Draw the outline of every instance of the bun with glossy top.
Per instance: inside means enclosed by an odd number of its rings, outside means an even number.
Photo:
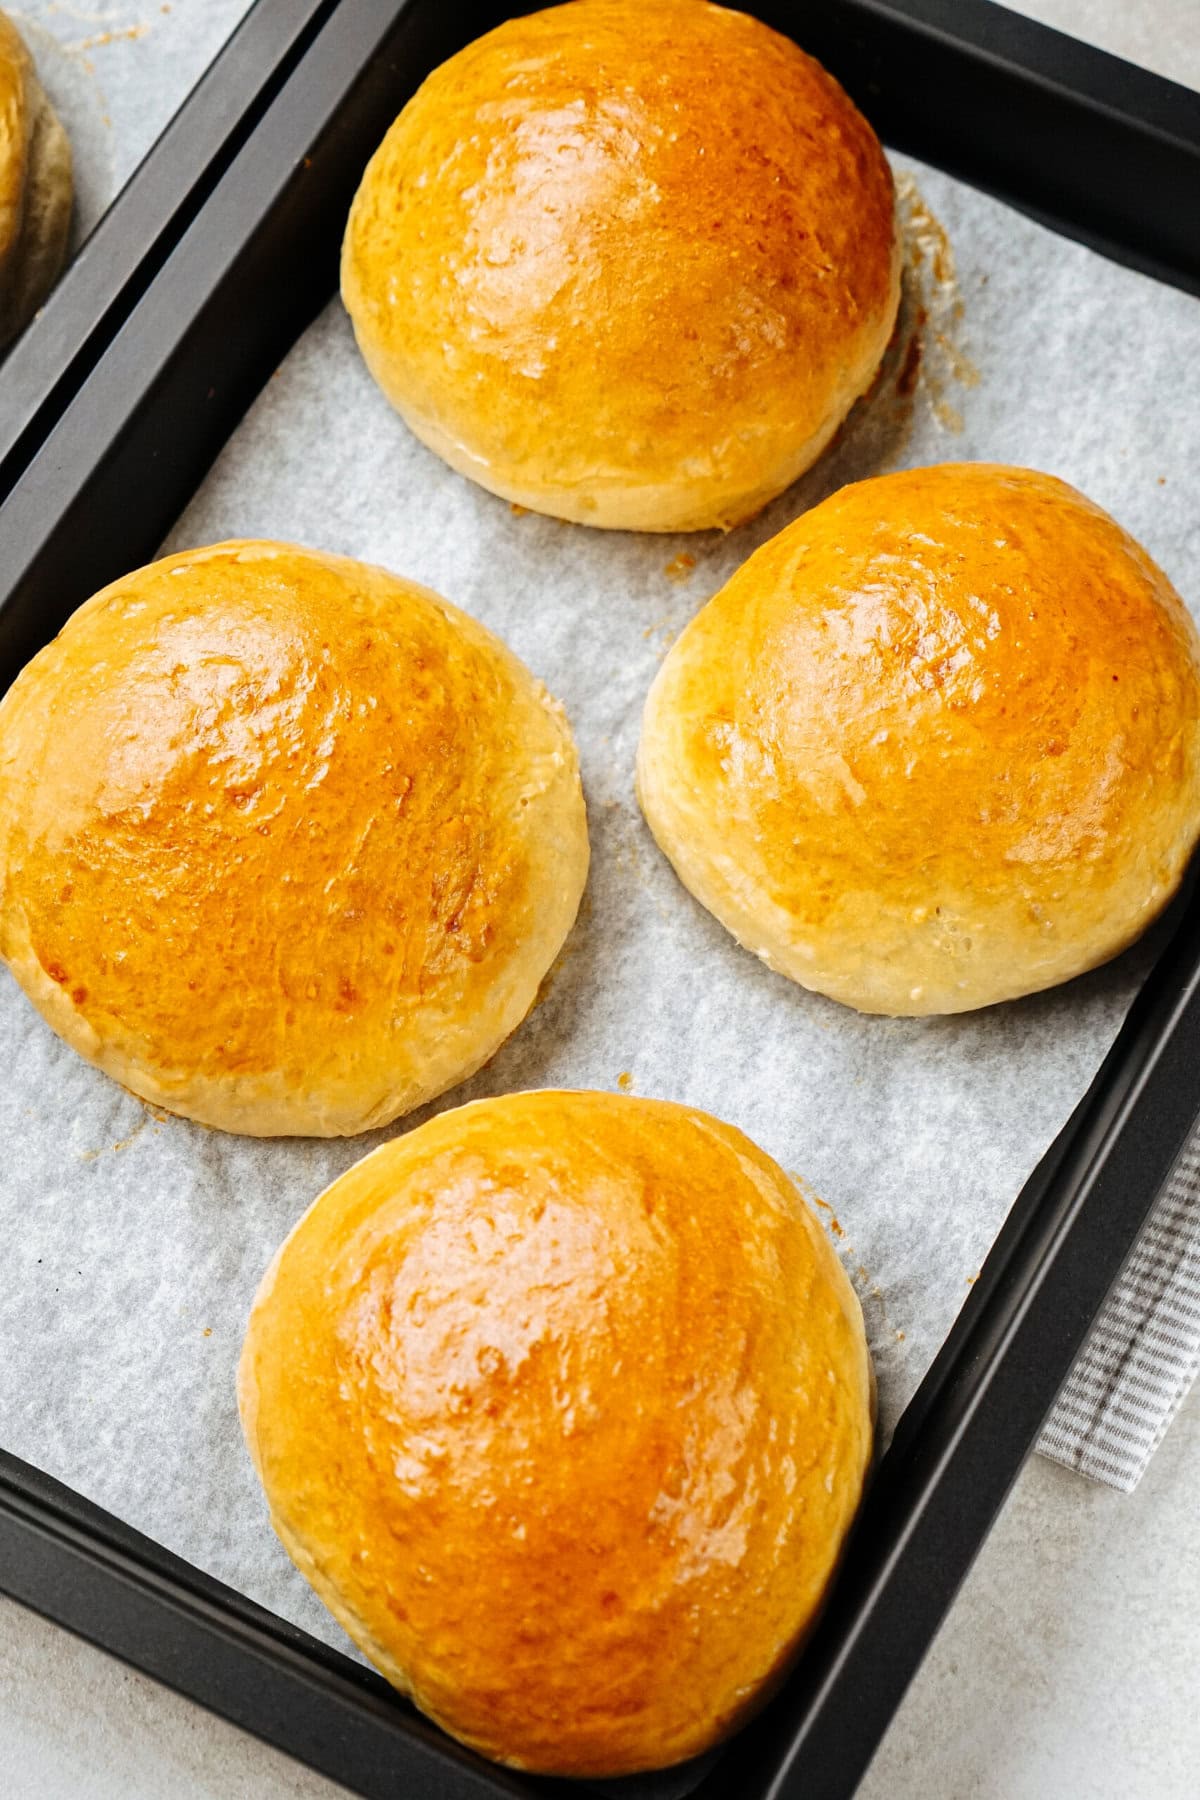
[[[460,1081],[487,1059],[525,1015],[577,912],[589,855],[575,747],[561,710],[497,638],[432,593],[377,568],[280,543],[235,542],[169,556],[114,583],[81,608],[23,672],[0,706],[0,952],[35,1005],[67,1043],[143,1098],[210,1125],[251,1134],[350,1134],[388,1121]]]
[[[639,795],[648,823],[685,884],[741,942],[791,979],[864,1011],[895,1014],[952,1013],[1039,990],[1093,967],[1129,945],[1172,896],[1200,830],[1200,644],[1194,624],[1163,572],[1107,514],[1059,480],[1026,470],[964,463],[896,473],[844,488],[761,547],[697,616],[672,648],[647,698],[638,763]]]
[[[281,1539],[301,1570],[376,1666],[444,1728],[490,1757],[520,1768],[571,1775],[614,1775],[689,1758],[738,1725],[780,1678],[820,1605],[860,1495],[872,1441],[872,1383],[860,1308],[829,1242],[782,1171],[738,1131],[688,1107],[598,1093],[536,1092],[483,1101],[444,1114],[360,1161],[319,1198],[284,1244],[261,1285],[248,1328],[238,1379],[243,1425]]]
[[[38,79],[34,63],[14,23],[0,11],[0,349],[20,331],[44,299],[61,270],[67,248],[73,198],[72,159],[68,138]]]
[[[727,527],[757,511],[814,461],[874,374],[893,328],[900,288],[891,173],[874,133],[837,83],[793,43],[747,15],[692,0],[576,0],[504,23],[435,70],[402,112],[368,167],[350,214],[343,251],[342,290],[368,367],[416,435],[456,469],[512,502],[589,525],[656,531]]]

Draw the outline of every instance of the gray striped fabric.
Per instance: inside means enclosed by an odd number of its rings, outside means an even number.
[[[1200,1130],[1191,1139],[1153,1211],[1127,1269],[1104,1307],[1055,1405],[1037,1446],[1042,1454],[1096,1480],[1128,1493],[1136,1486],[1200,1368]]]

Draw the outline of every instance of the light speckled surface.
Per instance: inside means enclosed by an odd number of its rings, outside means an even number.
[[[1194,1704],[1200,1668],[1193,1621],[1200,1603],[1200,1559],[1188,1551],[1195,1541],[1195,1493],[1200,1480],[1200,1402],[1194,1396],[1179,1418],[1138,1493],[1129,1500],[1092,1487],[1040,1462],[1028,1467],[862,1787],[867,1800],[1013,1800],[1062,1794],[1073,1800],[1183,1800],[1196,1792],[1200,1757],[1200,1718]],[[0,1791],[19,1799],[77,1795],[142,1800],[160,1796],[321,1795],[337,1790],[224,1725],[6,1603],[0,1606]],[[1021,8],[1200,86],[1200,36],[1194,0],[1027,0]]]

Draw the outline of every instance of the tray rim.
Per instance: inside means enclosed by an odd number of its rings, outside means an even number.
[[[0,362],[0,500],[35,453],[51,427],[233,157],[251,133],[259,117],[339,0],[288,0],[283,8],[269,0],[254,0],[89,233],[43,305]]]
[[[800,1790],[813,1800],[851,1794],[1027,1452],[1200,1109],[1200,1072],[1190,1069],[1186,1039],[1200,1024],[1200,904],[1193,879],[1170,947],[1159,957],[1090,1090],[1016,1200],[966,1303],[903,1417],[866,1501],[834,1599],[783,1694],[701,1781],[701,1796],[733,1791],[763,1800]],[[48,1478],[0,1450],[0,1588],[364,1794],[390,1793],[405,1773],[435,1795],[552,1794],[564,1785],[513,1777],[451,1744],[356,1664],[264,1611]],[[332,70],[356,80],[353,57],[372,36],[429,25],[437,0],[306,0],[311,22],[301,46],[276,58],[200,185],[172,168],[174,120],[136,176],[150,172],[176,194],[150,269],[111,295],[100,342],[75,325],[76,355],[46,395],[55,410],[23,444],[0,528],[24,553],[0,588],[0,627],[10,628],[89,485],[73,487],[63,440],[85,420],[97,460],[109,459],[122,419],[88,416],[88,399],[112,405],[109,385],[184,268],[198,232],[212,237],[227,219],[229,195],[255,188],[254,166],[271,150],[273,188],[258,200],[295,220],[313,200],[297,202],[282,116]],[[974,69],[992,98],[1017,92],[1091,122],[1125,156],[1131,143],[1200,175],[1200,96],[983,0],[828,0],[804,11],[803,42],[838,67],[814,39],[872,33],[860,73],[869,112],[871,56],[901,47],[924,67]],[[1137,240],[1123,258],[1200,293],[1200,243]],[[220,442],[250,394],[233,381],[187,454],[202,459],[209,436]],[[162,409],[176,344],[150,344],[157,363],[139,403]],[[750,7],[778,25],[800,12],[795,0],[766,0]],[[1072,231],[1019,187],[1000,196]],[[529,6],[475,7],[460,41],[477,34],[478,21]],[[203,80],[183,110],[220,101]],[[1076,233],[1105,249],[1105,232],[1086,219]],[[232,269],[240,239],[211,283],[214,296]],[[50,488],[50,529],[34,529]],[[949,1474],[956,1480],[954,1516],[946,1513]]]

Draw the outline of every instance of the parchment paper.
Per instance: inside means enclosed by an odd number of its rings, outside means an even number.
[[[594,854],[584,911],[533,1013],[488,1068],[439,1105],[535,1084],[592,1086],[688,1101],[737,1124],[807,1184],[859,1290],[878,1367],[883,1433],[889,1431],[961,1305],[1014,1194],[1084,1089],[1116,1031],[1154,948],[1146,942],[1112,966],[1050,994],[958,1019],[901,1022],[861,1017],[789,984],[740,949],[679,885],[636,812],[631,779],[642,697],[674,634],[754,547],[844,481],[901,464],[978,457],[1040,466],[1078,484],[1134,531],[1193,602],[1200,600],[1200,537],[1188,486],[1200,461],[1200,415],[1180,387],[1200,362],[1200,305],[1112,264],[928,169],[903,182],[910,260],[904,321],[880,383],[819,467],[756,521],[731,534],[667,538],[598,533],[518,513],[446,469],[408,435],[362,368],[342,309],[333,303],[269,382],[168,542],[175,548],[246,534],[299,540],[382,563],[428,583],[499,631],[567,706],[581,749]],[[237,1428],[233,1375],[250,1299],[276,1244],[322,1186],[380,1140],[253,1143],[154,1114],[61,1047],[5,976],[0,984],[3,1284],[0,1296],[0,1442],[79,1488],[152,1536],[328,1640],[345,1642],[274,1541]]]

